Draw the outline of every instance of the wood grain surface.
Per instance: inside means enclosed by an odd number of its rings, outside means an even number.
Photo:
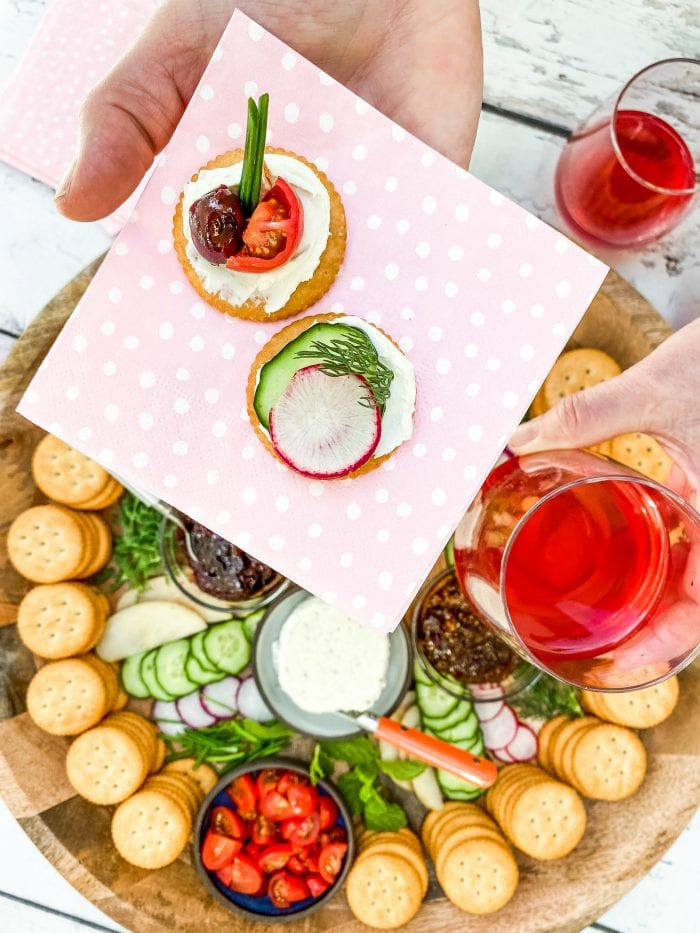
[[[43,311],[21,339],[0,373],[0,472],[3,494],[0,500],[0,658],[0,791],[24,830],[55,867],[84,895],[118,922],[139,933],[218,931],[221,926],[249,933],[271,929],[267,924],[249,924],[234,917],[204,895],[188,853],[159,872],[146,872],[128,865],[118,857],[109,839],[111,808],[96,807],[75,796],[65,777],[63,761],[68,741],[43,734],[30,723],[23,701],[36,662],[20,644],[13,624],[16,604],[29,586],[7,564],[4,538],[12,517],[39,498],[31,482],[28,459],[40,432],[14,413],[19,397],[90,280],[97,263],[73,280]],[[588,804],[589,827],[581,845],[568,858],[545,865],[519,855],[522,881],[512,902],[495,916],[467,918],[442,897],[433,879],[429,899],[406,931],[471,931],[487,933],[577,933],[627,892],[658,860],[688,822],[700,800],[700,736],[693,723],[700,707],[700,667],[696,666],[683,673],[680,705],[669,721],[643,735],[649,753],[650,771],[638,795],[620,804]],[[610,351],[626,367],[645,355],[671,332],[661,317],[619,277],[611,273],[573,338],[572,345],[593,346]],[[287,927],[314,931],[358,931],[365,928],[353,919],[343,895],[304,923]],[[418,829],[422,812],[416,804],[408,809],[412,824]]]

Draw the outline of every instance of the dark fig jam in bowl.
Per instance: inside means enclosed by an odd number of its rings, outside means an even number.
[[[233,616],[244,616],[266,606],[279,596],[290,585],[289,581],[274,570],[184,514],[175,513],[169,518],[165,518],[161,526],[160,546],[163,563],[168,574],[180,591],[196,605],[214,614],[220,612],[222,619]]]
[[[412,642],[416,658],[432,681],[454,696],[484,702],[508,699],[527,687],[539,674],[537,669],[520,658],[479,619],[462,595],[455,573],[452,569],[448,569],[426,580],[413,605],[411,620]]]

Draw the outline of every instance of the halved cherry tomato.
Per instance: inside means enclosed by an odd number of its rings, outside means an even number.
[[[318,873],[319,869],[319,861],[318,863],[319,850],[316,844],[297,850],[287,863],[286,868],[294,874],[303,875],[310,873]]]
[[[201,852],[202,860],[205,868],[210,871],[217,871],[224,867],[242,849],[242,841],[209,830],[206,834]]]
[[[257,863],[261,855],[265,848],[265,846],[256,843],[250,840],[243,848],[243,852],[253,859]]]
[[[232,875],[233,867],[233,863],[231,862],[223,866],[224,867],[219,870],[216,873],[217,878],[226,886],[230,886]]]
[[[319,870],[323,879],[332,884],[340,871],[348,848],[347,843],[338,843],[327,844],[321,850],[319,858]]]
[[[327,830],[334,826],[338,817],[339,810],[335,802],[331,797],[323,795],[319,795],[317,804],[318,808],[321,830]]]
[[[217,806],[212,810],[210,818],[210,827],[218,834],[234,838],[241,839],[245,838],[246,834],[246,826],[243,820],[233,811],[227,807],[221,806]]]
[[[303,818],[308,816],[313,812],[317,805],[318,794],[315,788],[303,785],[290,785],[286,795],[289,801],[290,807],[290,817]]]
[[[308,871],[305,861],[300,856],[300,854],[294,854],[289,859],[285,867],[287,870],[296,875],[306,875]]]
[[[304,818],[284,820],[280,830],[282,837],[292,844],[295,848],[299,848],[311,845],[316,841],[319,833],[319,818],[317,813],[312,813]]]
[[[248,773],[235,778],[226,791],[236,806],[239,814],[244,820],[253,819],[256,815],[256,798],[255,785],[252,778]]]
[[[248,856],[240,853],[234,856],[232,866],[232,875],[230,885],[232,889],[241,893],[250,894],[254,894],[261,888],[263,881],[263,876],[259,866]]]
[[[310,873],[305,879],[312,897],[318,898],[329,889],[330,885],[326,880],[322,878],[320,874],[314,873]]]
[[[268,895],[274,906],[281,908],[289,907],[293,903],[304,899],[310,896],[309,888],[302,878],[292,875],[284,871],[280,871],[269,878]]]
[[[263,816],[269,820],[276,822],[288,819],[291,815],[291,807],[288,799],[277,791],[268,791],[260,802],[260,810]]]
[[[328,830],[321,832],[319,836],[319,842],[322,847],[331,843],[347,841],[347,834],[345,828],[340,826],[335,825]]]
[[[228,268],[239,272],[258,273],[278,268],[291,258],[303,234],[303,213],[299,199],[295,192],[282,178],[278,178],[275,184],[262,199],[254,210],[242,235],[243,246],[237,253],[227,259],[226,264]]]
[[[266,846],[278,841],[277,825],[261,814],[256,819],[253,823],[251,833],[254,843],[262,846]]]
[[[277,785],[280,778],[280,772],[276,769],[263,769],[258,775],[256,781],[257,798],[262,799],[266,792],[277,789]]]
[[[290,771],[286,771],[281,776],[278,783],[277,790],[282,794],[286,796],[288,795],[289,788],[293,786],[308,785],[309,781],[306,776],[298,772]]]
[[[293,846],[289,843],[278,843],[264,849],[258,859],[259,866],[264,873],[271,874],[285,867],[287,863],[294,853]]]

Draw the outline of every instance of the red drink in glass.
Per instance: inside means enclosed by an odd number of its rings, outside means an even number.
[[[572,137],[561,155],[555,178],[555,194],[558,209],[569,227],[582,238],[596,245],[626,247],[650,242],[675,226],[690,206],[694,195],[670,193],[668,189],[692,191],[695,181],[693,157],[683,139],[668,123],[654,115],[634,110],[616,112],[615,127],[618,151],[614,148],[609,120]]]
[[[595,246],[625,248],[640,246],[661,237],[675,226],[690,209],[698,184],[698,168],[700,161],[700,60],[672,59],[646,67],[632,78],[615,100],[599,108],[571,135],[560,157],[555,176],[555,196],[559,213],[577,237]]]
[[[565,681],[598,689],[631,689],[665,678],[689,661],[700,642],[700,520],[690,507],[662,487],[593,455],[572,450],[512,459],[494,470],[455,534],[455,560],[460,587],[479,615],[527,658]]]

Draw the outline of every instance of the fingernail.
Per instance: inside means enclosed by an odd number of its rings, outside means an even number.
[[[65,196],[69,190],[73,175],[76,163],[76,158],[73,159],[65,172],[59,183],[54,196],[55,201]]]
[[[524,450],[534,444],[539,436],[539,428],[536,420],[532,420],[519,425],[511,437],[508,446],[512,448],[519,453],[523,452]]]

